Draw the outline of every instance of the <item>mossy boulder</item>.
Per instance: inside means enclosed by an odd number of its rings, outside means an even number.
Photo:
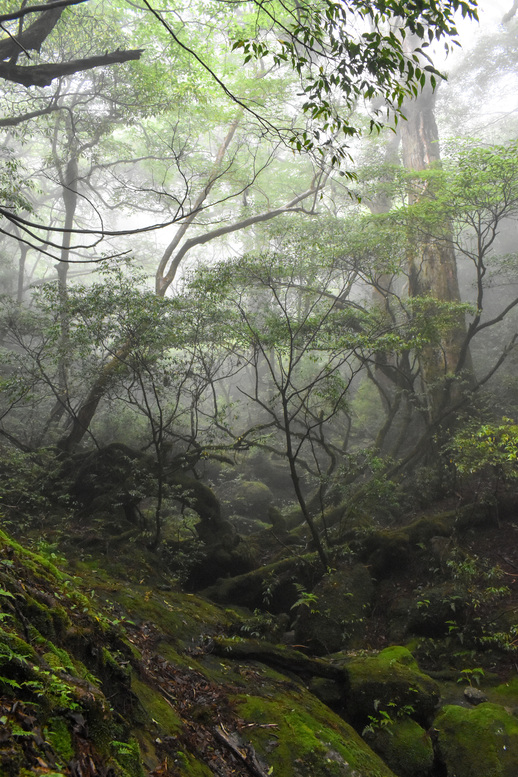
[[[247,724],[241,731],[257,754],[265,774],[273,773],[277,777],[367,777],[395,777],[393,773],[348,724],[304,689],[294,687],[283,691],[278,685],[273,692],[267,685],[261,695],[254,693],[238,695],[234,700],[238,714]]]
[[[370,568],[373,576],[378,580],[391,575],[396,570],[404,569],[408,564],[410,560],[412,549],[407,532],[402,531],[382,530],[370,533],[364,538],[360,552],[360,556]]]
[[[431,738],[421,726],[410,718],[404,718],[378,728],[373,727],[364,734],[364,738],[369,745],[395,773],[399,777],[431,777],[435,756]]]
[[[437,731],[439,755],[447,770],[447,774],[456,777],[515,777],[518,772],[518,719],[512,715],[502,706],[488,702],[469,709],[453,705],[446,705],[434,721],[434,726]]]
[[[30,774],[69,774],[69,762],[74,761],[77,773],[109,773],[116,777],[138,777],[142,772],[134,767],[129,771],[116,753],[109,753],[109,743],[118,741],[123,749],[130,745],[131,713],[124,718],[124,708],[118,705],[121,699],[127,707],[134,698],[128,688],[122,666],[130,657],[122,632],[115,629],[106,613],[97,609],[93,601],[76,587],[77,583],[42,557],[24,549],[0,531],[0,607],[2,623],[0,630],[0,714],[2,734],[0,738],[0,777],[19,777]],[[138,746],[134,757],[140,761]]]
[[[306,645],[312,652],[322,655],[337,652],[357,643],[364,633],[365,621],[372,604],[374,593],[374,586],[369,570],[363,564],[348,564],[339,570],[324,577],[312,590],[315,600],[299,605],[294,626],[296,643]]]
[[[202,557],[192,565],[186,581],[186,587],[193,592],[211,585],[220,578],[225,578],[238,574],[245,574],[256,567],[255,549],[241,538],[233,524],[229,521],[221,521],[221,530],[220,534],[217,529],[209,535],[205,533],[203,537],[206,547]],[[202,525],[198,523],[197,530]]]
[[[322,576],[322,566],[316,554],[308,554],[304,556],[290,557],[244,574],[220,580],[213,585],[200,592],[203,596],[219,604],[232,604],[247,607],[251,609],[267,610],[273,614],[288,612],[300,596],[297,584],[310,591]]]
[[[220,490],[222,503],[229,512],[244,515],[248,515],[251,517],[264,520],[267,514],[268,508],[274,497],[269,487],[263,482],[256,480],[240,480],[238,479],[224,484]]]
[[[371,569],[373,576],[379,580],[389,577],[407,567],[417,551],[424,549],[435,557],[436,553],[433,547],[433,537],[449,538],[457,526],[458,515],[457,511],[449,511],[431,517],[427,516],[420,517],[408,524],[397,529],[383,529],[371,532],[358,540],[354,535],[350,539],[353,545],[358,545],[360,556]]]
[[[420,670],[411,652],[402,646],[393,646],[383,650],[378,654],[359,657],[346,661],[345,666],[349,675],[350,688],[346,706],[348,716],[356,727],[362,730],[369,722],[371,716],[379,715],[382,710],[392,715],[407,714],[421,724],[428,727],[435,713],[440,697],[439,685],[431,678]]]

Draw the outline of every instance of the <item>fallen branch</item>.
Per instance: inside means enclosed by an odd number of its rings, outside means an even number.
[[[254,748],[250,744],[246,745],[241,744],[237,734],[228,734],[218,725],[214,731],[215,737],[231,751],[235,757],[240,760],[254,777],[268,777],[268,775],[261,766],[256,756]]]

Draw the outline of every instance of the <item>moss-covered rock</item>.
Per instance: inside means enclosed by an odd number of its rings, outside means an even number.
[[[47,741],[51,744],[59,759],[62,765],[66,765],[73,758],[75,751],[72,742],[72,735],[64,719],[59,717],[51,717],[45,729],[45,736]]]
[[[457,777],[515,777],[518,772],[518,720],[504,708],[492,703],[483,703],[476,707],[467,709],[460,706],[449,705],[444,707],[433,723],[437,731],[439,755],[447,770],[447,774]]]
[[[404,569],[408,565],[412,549],[407,532],[401,531],[383,530],[367,534],[363,542],[360,556],[370,568],[374,577],[380,579],[391,574],[396,570]]]
[[[20,777],[27,774],[69,774],[68,764],[73,761],[76,773],[109,773],[116,777],[134,777],[140,773],[139,769],[130,769],[110,750],[112,741],[121,741],[121,754],[126,743],[140,764],[140,750],[130,743],[131,716],[122,717],[123,708],[117,706],[120,698],[128,699],[128,677],[120,662],[127,660],[127,644],[111,623],[108,615],[96,607],[93,601],[78,589],[76,581],[59,570],[44,558],[24,549],[0,531],[0,605],[2,625],[0,629],[0,717],[2,732],[0,739],[0,777]],[[99,680],[92,672],[98,670],[103,679]]]
[[[273,500],[273,495],[269,487],[263,482],[256,480],[236,480],[225,483],[221,490],[221,501],[231,513],[246,514],[250,514],[255,518],[263,520],[266,518],[268,507]]]
[[[489,691],[490,696],[489,700],[514,710],[518,710],[518,676],[514,675],[507,682],[499,684]]]
[[[360,556],[371,569],[373,576],[378,579],[382,579],[407,567],[416,551],[425,548],[434,555],[432,537],[449,537],[458,526],[460,512],[454,510],[441,513],[435,516],[421,516],[408,524],[397,529],[383,529],[370,532],[358,539],[353,531],[349,538],[359,550]]]
[[[298,598],[300,585],[310,591],[323,574],[322,566],[316,554],[308,554],[304,556],[290,557],[262,567],[245,574],[221,580],[201,592],[203,596],[219,604],[233,604],[247,607],[252,610],[261,609],[276,614],[289,611]]]
[[[431,777],[434,760],[434,750],[431,738],[423,728],[410,718],[395,719],[392,723],[377,728],[373,726],[363,736],[369,745],[393,771],[399,777]]]
[[[295,626],[295,643],[306,645],[310,651],[322,655],[337,652],[357,643],[364,633],[366,617],[371,607],[374,593],[374,587],[369,570],[362,564],[357,563],[352,565],[348,564],[339,570],[326,576],[313,588],[312,595],[316,598],[299,606]]]
[[[278,686],[272,694],[272,688],[266,687],[261,695],[252,693],[234,698],[239,716],[248,724],[242,734],[252,745],[264,766],[264,773],[272,773],[279,777],[377,777],[393,777],[393,773],[370,749],[347,723],[302,688],[282,691]]]
[[[420,670],[413,656],[405,647],[394,646],[385,649],[378,654],[354,658],[345,662],[345,667],[348,671],[350,686],[346,707],[348,716],[361,731],[369,722],[370,717],[379,715],[382,710],[392,715],[404,713],[423,725],[428,726],[436,710],[440,695],[439,686],[434,680]]]

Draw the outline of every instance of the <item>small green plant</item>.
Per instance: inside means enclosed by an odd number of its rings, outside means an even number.
[[[459,678],[457,679],[457,683],[461,683],[466,682],[469,686],[473,686],[473,682],[478,686],[480,686],[481,679],[485,676],[484,670],[480,667],[476,667],[474,668],[466,668],[461,670]]]
[[[264,638],[275,631],[277,625],[276,622],[275,616],[268,612],[264,613],[259,610],[255,610],[253,617],[249,618],[242,623],[239,629],[241,633],[250,637],[259,639]]]
[[[49,542],[43,539],[39,539],[36,544],[36,552],[41,556],[55,565],[59,564],[66,565],[66,558],[59,552],[57,543]]]
[[[390,727],[399,720],[412,716],[415,712],[414,706],[410,704],[398,705],[392,701],[387,703],[388,710],[378,708],[381,703],[379,699],[374,700],[374,708],[377,715],[368,715],[369,723],[364,728],[362,732],[362,737],[367,733],[373,734],[378,730]]]
[[[294,583],[297,592],[298,598],[290,609],[292,610],[297,609],[300,607],[307,607],[312,614],[317,614],[319,611],[316,605],[318,604],[318,597],[316,594],[307,591],[302,584]]]
[[[276,589],[279,585],[279,579],[270,573],[269,577],[264,580],[262,588],[262,597],[263,603],[267,606],[271,603],[274,593]]]

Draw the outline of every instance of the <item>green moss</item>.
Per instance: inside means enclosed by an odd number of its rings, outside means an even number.
[[[322,566],[316,553],[299,556],[292,556],[264,566],[249,572],[228,578],[222,578],[205,590],[203,594],[213,601],[225,605],[230,603],[237,606],[246,607],[252,610],[268,608],[270,613],[288,612],[298,598],[299,594],[294,582],[302,584],[306,590],[311,590],[323,574]]]
[[[34,770],[29,770],[23,769],[18,773],[17,772],[16,777],[34,777]],[[67,777],[64,773],[60,771],[54,771],[50,772],[45,772],[45,777]],[[4,775],[0,769],[0,777],[4,777]],[[9,775],[9,777],[13,777],[13,775]]]
[[[73,747],[71,734],[65,721],[61,718],[53,717],[48,722],[45,732],[45,736],[47,740],[51,745],[57,756],[59,762],[64,766],[73,758],[75,752]]]
[[[373,602],[374,588],[370,572],[362,563],[348,564],[326,576],[313,588],[312,593],[317,599],[311,606],[298,605],[296,621],[294,625],[296,642],[306,645],[312,652],[322,655],[335,652],[353,644],[360,645],[365,629],[365,620]]]
[[[182,728],[182,721],[180,717],[159,691],[144,683],[136,677],[132,677],[132,681],[131,686],[149,719],[157,724],[163,735],[171,736],[180,732]]]
[[[421,672],[413,656],[404,646],[392,646],[375,655],[356,658],[346,663],[346,668],[349,674],[350,690],[347,702],[347,709],[350,717],[358,727],[363,728],[377,709],[396,712],[404,710],[419,722],[428,725],[439,701],[440,693],[438,684],[428,676]]]
[[[44,645],[47,652],[43,653],[43,658],[54,671],[65,671],[69,674],[86,681],[94,685],[99,685],[99,681],[86,667],[82,662],[63,648],[58,647],[49,641],[45,641]]]
[[[42,656],[43,660],[49,665],[52,670],[57,671],[61,671],[74,672],[74,667],[66,651],[59,649],[52,645],[52,647],[49,645],[51,649]]]
[[[476,707],[468,709],[459,706],[449,705],[445,706],[435,720],[434,725],[438,732],[438,744],[440,754],[450,773],[456,777],[515,777],[518,763],[518,720],[502,707],[492,703],[483,703]]]
[[[111,742],[111,749],[114,757],[118,764],[122,767],[124,775],[128,777],[144,777],[144,772],[141,761],[139,744],[134,738],[127,742],[115,740]]]
[[[191,755],[180,751],[176,755],[175,760],[175,764],[183,777],[213,777],[213,771],[204,764],[197,760]]]
[[[46,573],[45,577],[49,577],[58,580],[65,580],[67,576],[62,573],[56,566],[42,556],[28,550],[15,541],[2,531],[0,529],[0,549],[4,550],[8,549],[16,554],[28,569],[34,572],[40,572],[44,571]]]
[[[251,510],[257,511],[259,518],[263,513],[265,516],[269,504],[273,501],[273,495],[269,487],[260,481],[236,481],[226,484],[223,502],[230,505],[235,512],[249,515]],[[252,514],[252,517],[257,517]]]
[[[499,685],[489,692],[491,700],[507,705],[512,705],[518,707],[518,676],[515,676],[505,683]]]
[[[392,724],[373,731],[366,736],[366,741],[383,760],[400,777],[427,777],[431,772],[434,759],[434,753],[431,739],[422,728],[413,720],[407,718],[402,720],[397,720]]]
[[[42,635],[52,640],[56,638],[55,630],[49,607],[41,604],[30,596],[26,596],[25,600],[24,613],[33,628],[37,630]]]
[[[395,645],[386,648],[375,657],[378,666],[382,667],[384,666],[388,671],[396,663],[411,668],[416,671],[420,671],[416,660],[407,647]]]
[[[114,599],[127,610],[135,621],[150,621],[156,623],[162,632],[166,634],[174,645],[181,648],[186,645],[190,645],[204,634],[218,632],[230,626],[232,620],[238,620],[236,615],[231,621],[228,612],[213,604],[193,595],[170,591],[162,592],[141,586],[130,586],[114,594]]]
[[[251,724],[246,731],[254,748],[265,764],[265,771],[271,770],[278,777],[329,777],[356,774],[360,777],[393,777],[393,773],[365,744],[354,730],[345,722],[303,689],[283,692],[277,687],[276,692],[267,696],[241,695],[235,698],[239,716]]]
[[[9,661],[14,657],[8,653],[11,650],[15,657],[19,657],[26,660],[33,661],[37,661],[37,655],[33,648],[26,642],[15,634],[5,629],[0,628],[0,666]],[[2,650],[2,646],[6,646],[7,650]]]

